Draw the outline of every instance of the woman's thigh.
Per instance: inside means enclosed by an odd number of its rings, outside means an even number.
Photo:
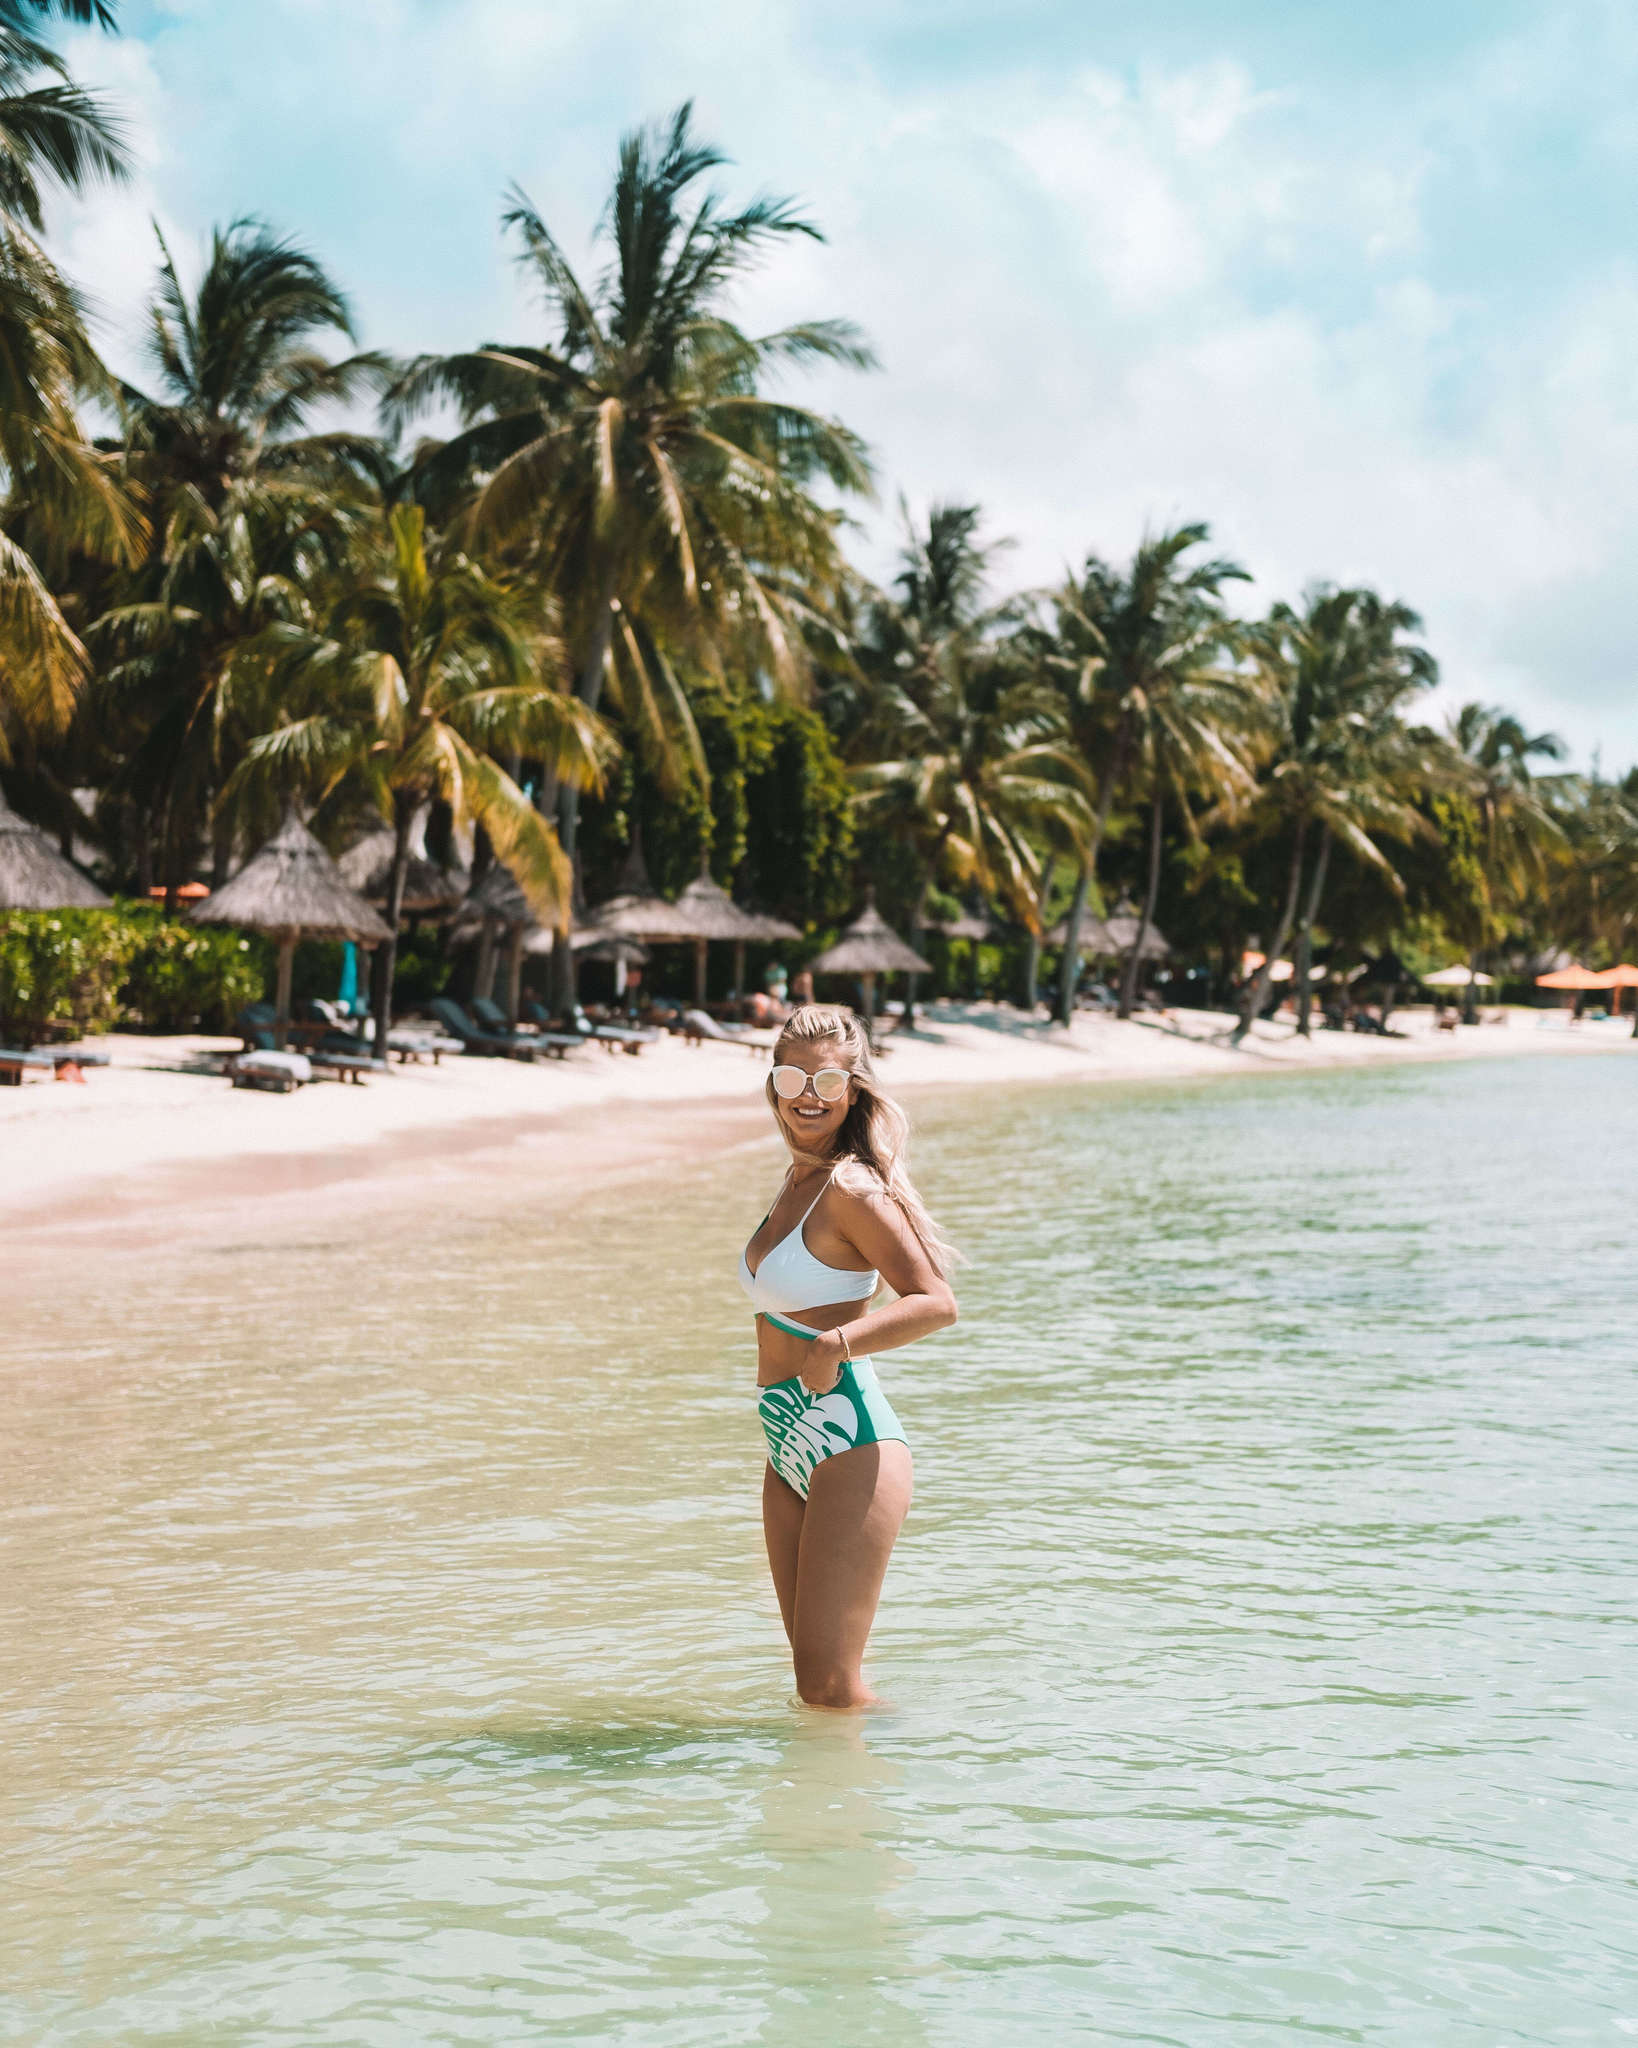
[[[774,1470],[771,1464],[764,1464],[763,1523],[768,1559],[788,1640],[793,1638],[799,1553],[805,1510],[803,1500]]]
[[[894,1543],[911,1503],[914,1470],[908,1446],[896,1440],[852,1449],[821,1461],[813,1473],[800,1536],[792,1641],[799,1692],[816,1703],[847,1704],[858,1690],[860,1666]]]

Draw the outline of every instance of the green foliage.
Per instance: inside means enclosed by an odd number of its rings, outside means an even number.
[[[240,1008],[262,997],[271,980],[272,952],[265,938],[227,928],[206,928],[164,918],[157,905],[120,902],[110,909],[0,914],[0,1039],[25,1046],[48,1036],[77,1035],[127,1026],[154,1031],[227,1030]]]
[[[135,939],[120,996],[121,1019],[157,1032],[226,1031],[245,1004],[260,1000],[271,976],[271,949],[265,939],[229,928],[197,926],[164,918],[155,906],[123,905],[116,912]]]
[[[691,764],[669,782],[633,748],[623,755],[600,797],[586,802],[581,852],[591,894],[608,894],[635,833],[640,831],[645,862],[654,888],[672,898],[699,874],[703,855],[715,880],[752,905],[810,929],[845,916],[853,899],[854,828],[848,779],[823,720],[798,705],[701,691],[693,713],[709,775],[709,790]]]
[[[0,914],[0,1034],[8,1044],[27,1047],[54,1033],[68,1036],[109,1030],[118,1018],[118,990],[142,936],[132,920],[113,910],[65,910],[57,911],[11,911]]]
[[[745,774],[745,863],[741,876],[746,895],[761,908],[809,929],[841,918],[852,908],[853,818],[847,775],[822,720],[814,713],[788,702],[753,706]]]
[[[1439,908],[1446,927],[1459,934],[1469,948],[1484,942],[1490,903],[1483,852],[1482,824],[1476,806],[1464,796],[1442,795],[1433,798],[1432,807],[1444,854],[1444,888]]]
[[[396,952],[394,998],[394,1009],[413,1008],[447,992],[455,970],[455,962],[446,949],[440,934],[430,929],[401,934]]]

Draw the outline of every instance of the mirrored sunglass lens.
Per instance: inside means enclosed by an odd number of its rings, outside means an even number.
[[[815,1089],[822,1101],[829,1102],[839,1101],[846,1091],[849,1078],[847,1071],[836,1068],[822,1069],[814,1078]]]
[[[807,1077],[804,1071],[793,1066],[781,1065],[772,1069],[772,1077],[776,1093],[784,1099],[793,1100],[803,1092]]]

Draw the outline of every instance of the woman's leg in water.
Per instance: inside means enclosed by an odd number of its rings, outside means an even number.
[[[793,1599],[788,1606],[779,1563],[773,1569],[792,1646],[798,1694],[807,1705],[845,1710],[875,1703],[861,1676],[861,1664],[894,1543],[912,1501],[913,1465],[907,1444],[891,1440],[852,1449],[822,1460],[812,1474],[806,1507],[770,1473],[770,1477],[799,1509]],[[764,1493],[771,1563],[776,1549]],[[781,1564],[789,1524],[781,1522]]]
[[[769,1562],[787,1638],[793,1640],[799,1551],[805,1508],[802,1498],[768,1464],[764,1466],[763,1503],[763,1525]]]

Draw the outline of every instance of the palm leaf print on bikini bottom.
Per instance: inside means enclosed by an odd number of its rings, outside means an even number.
[[[782,1385],[766,1389],[758,1405],[770,1448],[770,1460],[781,1477],[803,1494],[814,1467],[826,1457],[854,1447],[861,1420],[853,1400],[836,1390],[819,1398]]]

